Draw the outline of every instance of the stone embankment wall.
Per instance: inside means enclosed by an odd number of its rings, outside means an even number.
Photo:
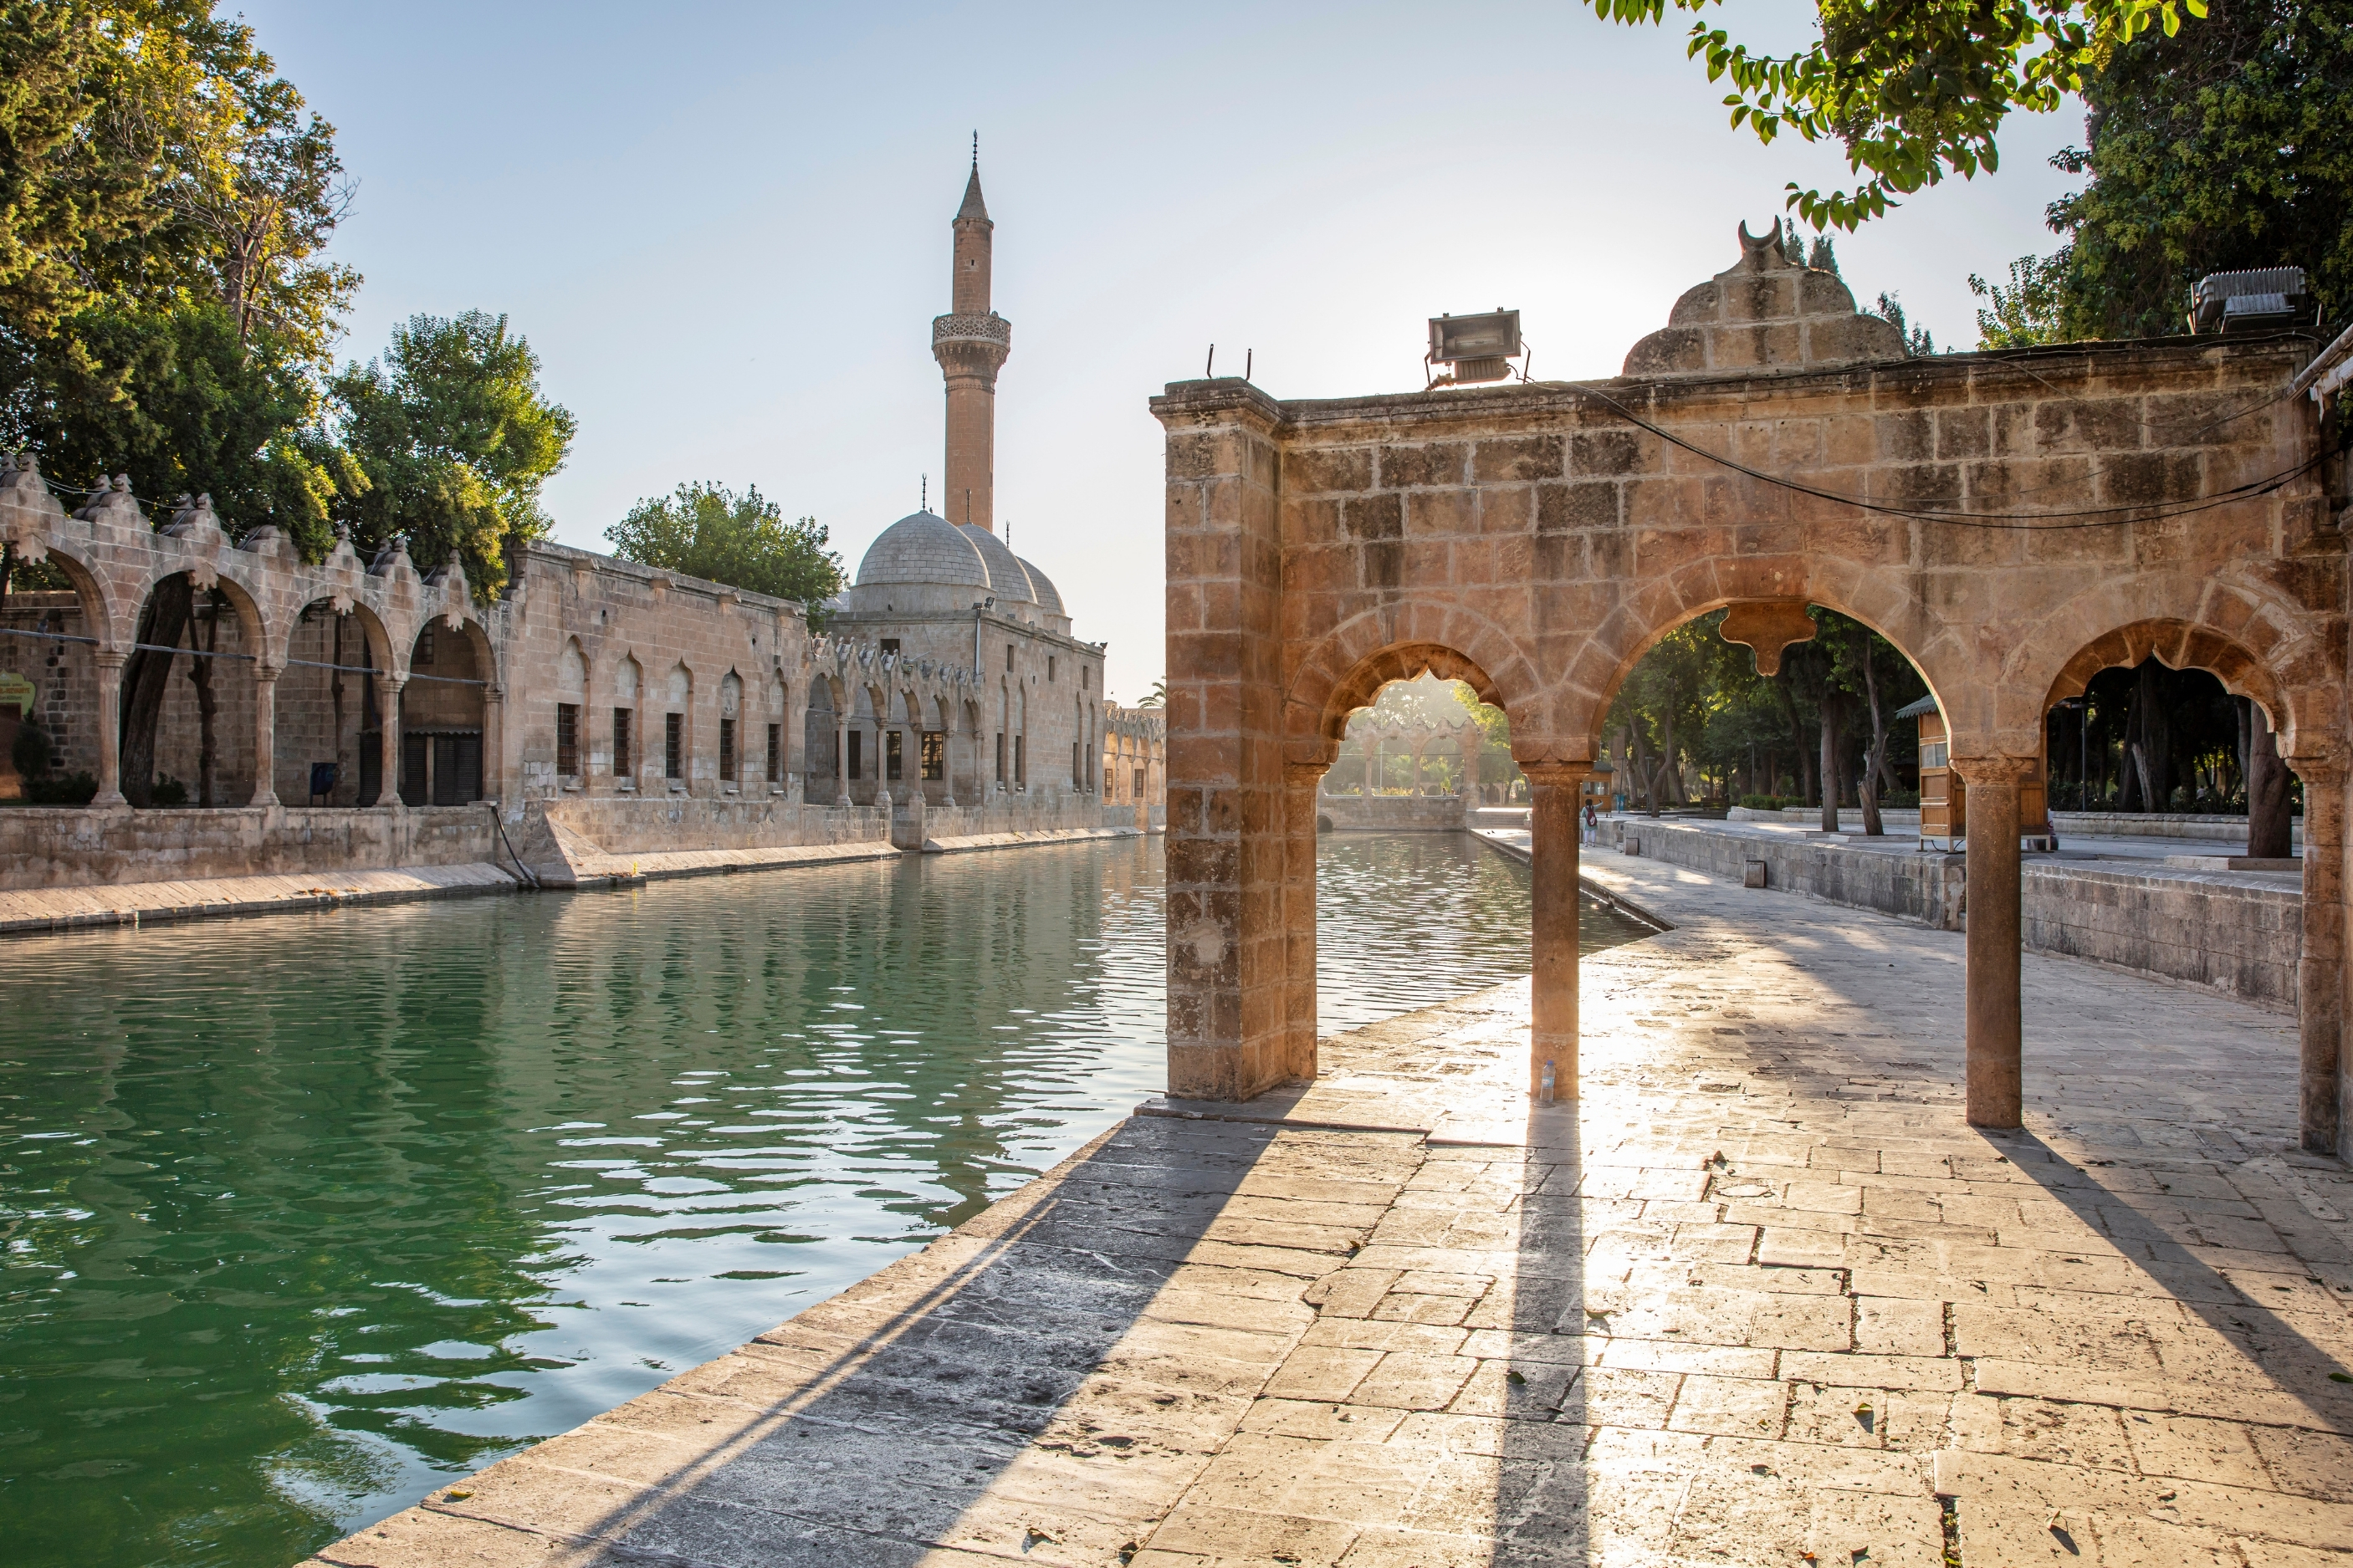
[[[1461,795],[1322,795],[1317,796],[1318,817],[1329,823],[1331,831],[1460,831],[1465,825],[1466,809],[1472,804]]]
[[[286,809],[282,806],[160,809],[19,808],[0,811],[0,891],[267,875],[313,874],[502,860],[491,807],[476,804],[440,807]]]
[[[2022,868],[2021,926],[2024,947],[2198,984],[2270,1007],[2292,1011],[2296,1002],[2296,971],[2302,950],[2301,893],[2232,877],[2172,870],[2139,871],[2030,859]],[[1601,845],[1622,852],[1630,842],[1641,855],[1739,883],[1750,861],[1765,864],[1767,889],[1883,912],[1950,931],[1965,924],[1966,857],[1954,852],[1897,853],[1823,842],[1780,842],[1668,819],[1609,818],[1601,824]]]
[[[1638,843],[1640,854],[1740,883],[1748,861],[1766,864],[1767,888],[1810,895],[1835,903],[1878,910],[1947,930],[1960,930],[1965,874],[1963,855],[1940,853],[1894,854],[1822,843],[1720,832],[1675,819],[1609,817],[1600,822],[1601,842],[1610,849]]]
[[[2050,816],[2063,844],[2072,838],[2115,837],[2176,838],[2203,842],[2246,842],[2249,825],[2244,816],[2179,814],[2081,813],[2053,812]],[[1729,820],[1798,824],[1810,828],[1820,825],[1820,807],[1790,807],[1769,811],[1735,806],[1726,814]],[[1916,810],[1891,809],[1882,812],[1883,826],[1892,836],[1917,832],[1920,816]],[[1838,817],[1842,830],[1859,831],[1862,824],[1859,808],[1841,808]],[[2301,817],[2294,822],[2294,837],[2300,847],[2304,836]]]

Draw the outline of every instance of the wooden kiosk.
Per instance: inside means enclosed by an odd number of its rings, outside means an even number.
[[[1966,838],[1966,787],[1963,778],[1950,767],[1948,731],[1932,695],[1897,710],[1896,719],[1917,719],[1919,751],[1920,840],[1924,847],[1952,850],[1963,848]],[[2055,837],[2048,817],[2045,766],[2021,786],[2020,829],[2021,839],[2036,840],[2035,848],[2055,848]]]

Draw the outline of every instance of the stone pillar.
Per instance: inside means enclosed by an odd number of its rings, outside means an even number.
[[[1966,784],[1966,1118],[1972,1126],[2014,1129],[2022,1125],[2022,1067],[2021,977],[2021,927],[2020,837],[2021,788],[2040,760],[1996,755],[1951,758]]]
[[[1580,845],[1577,821],[1577,790],[1588,771],[1579,764],[1524,763],[1532,789],[1532,1020],[1529,1091],[1532,1100],[1544,1100],[1546,1066],[1552,1068],[1551,1100],[1560,1102],[1578,1100],[1578,976]]]
[[[1281,652],[1282,578],[1275,428],[1281,411],[1267,396],[1240,383],[1214,382],[1189,390],[1182,410],[1166,414],[1167,900],[1167,1023],[1169,1091],[1178,1096],[1245,1100],[1295,1076],[1286,1047],[1290,955],[1285,898],[1286,848]]]
[[[874,729],[873,766],[875,784],[873,804],[887,814],[892,809],[893,802],[887,775],[888,739],[896,730],[891,721],[878,713]]]
[[[400,731],[401,695],[406,679],[387,674],[376,677],[377,700],[381,729],[380,789],[376,805],[399,809],[405,805],[400,794],[399,772],[402,751]]]
[[[943,721],[942,742],[943,771],[941,804],[944,809],[955,806],[954,768],[954,752],[955,730],[952,718],[944,718]]]
[[[129,656],[121,650],[100,649],[95,655],[98,702],[100,773],[99,789],[91,803],[94,807],[104,808],[126,805],[126,799],[120,788],[120,712],[121,672]]]
[[[484,718],[482,786],[485,797],[498,802],[502,809],[505,801],[511,798],[520,800],[521,788],[509,789],[509,773],[505,759],[504,738],[503,686],[491,682],[483,689]]]
[[[274,789],[274,689],[283,668],[258,662],[255,666],[254,786],[248,804],[253,806],[272,807],[280,804]]]
[[[1281,1071],[1291,1080],[1313,1079],[1318,1073],[1317,981],[1317,801],[1324,765],[1292,763],[1285,768],[1283,826],[1283,921],[1286,956]]]
[[[2344,816],[2347,769],[2332,761],[2304,757],[2287,759],[2304,785],[2302,950],[2297,970],[2300,1051],[2300,1147],[2316,1153],[2337,1155],[2344,1121],[2341,1034],[2345,950]]]
[[[849,751],[848,744],[849,721],[846,702],[837,710],[837,729],[835,760],[838,797],[835,804],[838,807],[849,807],[854,804],[850,794],[848,771]]]

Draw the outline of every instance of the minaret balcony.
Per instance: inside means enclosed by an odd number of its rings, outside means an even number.
[[[1009,352],[1011,324],[1002,317],[992,312],[985,315],[965,314],[945,314],[935,318],[933,324],[933,335],[935,347],[950,343],[989,343]]]

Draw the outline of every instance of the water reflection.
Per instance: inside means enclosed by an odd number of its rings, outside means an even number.
[[[12,943],[0,1055],[0,1502],[13,1564],[286,1562],[525,1439],[563,1430],[828,1296],[1029,1179],[1162,1084],[1162,890],[1157,841],[815,869],[575,896],[482,900]],[[1456,835],[1327,841],[1319,948],[1327,1033],[1525,972],[1526,872]],[[1638,934],[1595,920],[1597,942]]]

